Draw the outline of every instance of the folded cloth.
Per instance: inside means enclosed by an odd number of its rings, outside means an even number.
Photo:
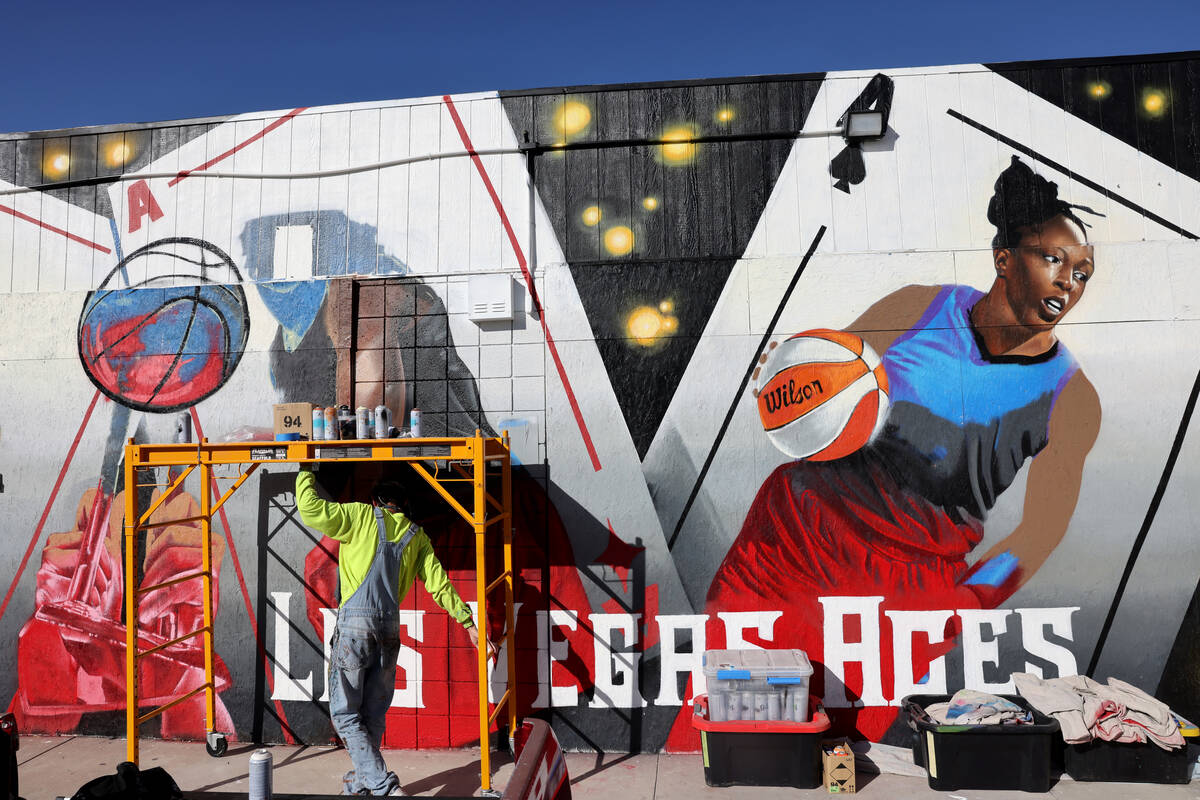
[[[1084,717],[1083,698],[1069,686],[1063,684],[1056,679],[1048,681],[1030,673],[1013,673],[1012,679],[1019,694],[1028,701],[1037,711],[1052,717],[1058,721],[1065,742],[1069,744],[1085,743],[1092,740],[1093,734]]]
[[[1031,722],[1031,717],[1028,711],[1020,706],[999,696],[975,690],[963,689],[956,693],[948,703],[932,704],[925,709],[930,718],[941,724],[976,725]]]
[[[1149,695],[1140,689],[1118,679],[1110,678],[1105,689],[1105,699],[1117,707],[1116,713],[1098,718],[1096,727],[1098,737],[1112,741],[1151,741],[1163,749],[1172,750],[1185,746],[1185,742],[1176,720],[1167,705]]]
[[[1167,706],[1136,687],[1112,677],[1105,686],[1086,676],[1077,675],[1045,680],[1026,673],[1017,673],[1012,676],[1019,693],[1041,712],[1051,714],[1059,721],[1065,741],[1070,744],[1083,743],[1096,738],[1107,741],[1134,743],[1152,742],[1163,749],[1173,750],[1184,746],[1185,742],[1174,717]]]

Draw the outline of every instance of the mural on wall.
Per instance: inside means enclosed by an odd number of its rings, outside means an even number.
[[[1012,671],[1112,674],[1163,692],[1185,713],[1200,713],[1200,688],[1184,679],[1199,618],[1189,524],[1198,509],[1182,487],[1200,477],[1192,420],[1199,256],[1186,212],[1200,199],[1200,61],[1191,56],[1063,64],[976,66],[474,95],[247,115],[207,122],[0,139],[0,380],[19,389],[0,400],[1,516],[15,539],[0,633],[16,642],[5,687],[26,731],[120,732],[124,695],[122,444],[170,439],[181,416],[212,441],[266,438],[272,402],[389,406],[398,422],[419,407],[427,435],[510,434],[519,463],[515,495],[517,700],[522,713],[548,717],[566,748],[693,750],[689,697],[703,689],[702,652],[713,647],[802,647],[815,662],[814,688],[844,732],[897,742],[896,709],[904,694],[1006,688]],[[269,466],[228,502],[213,529],[214,565],[225,600],[216,619],[218,728],[244,740],[331,742],[325,673],[335,605],[337,548],[296,521],[290,467]],[[466,639],[419,590],[402,609],[402,657],[385,746],[460,747],[478,738],[474,665]],[[377,477],[398,479],[461,595],[474,601],[473,532],[407,469],[373,466],[319,471],[326,494],[359,500]],[[198,482],[191,478],[158,511],[138,543],[139,585],[151,586],[200,564],[198,523]],[[198,578],[143,600],[137,622],[149,641],[166,641],[200,626]],[[159,653],[141,667],[149,707],[203,681],[197,638]],[[477,320],[472,275],[511,277],[515,313],[510,321]],[[875,141],[848,141],[836,133],[848,110],[882,110],[886,133]],[[202,737],[202,700],[172,708],[151,734]],[[27,431],[21,409],[52,405],[79,428]],[[173,476],[138,479],[143,509]],[[1164,624],[1149,634],[1139,622],[1150,608]],[[503,657],[492,676],[493,697],[506,679]],[[497,635],[504,620],[493,606],[486,622]]]
[[[1078,498],[1084,460],[1096,439],[1101,415],[1097,393],[1054,330],[1081,298],[1096,266],[1079,208],[1058,198],[1058,188],[1016,157],[997,180],[987,213],[997,232],[993,238],[995,277],[987,292],[963,285],[904,287],[877,302],[850,326],[882,360],[890,406],[877,427],[873,407],[867,419],[877,429],[868,446],[830,458],[825,451],[778,466],[760,488],[737,537],[715,574],[706,599],[709,612],[784,609],[775,629],[775,645],[798,647],[823,664],[822,600],[851,584],[860,595],[876,596],[883,614],[881,636],[890,638],[893,615],[911,625],[914,612],[939,610],[921,620],[929,650],[913,653],[912,663],[882,661],[881,679],[846,688],[858,697],[871,700],[853,722],[858,731],[876,740],[886,732],[898,709],[883,704],[882,686],[926,684],[933,661],[956,643],[959,622],[953,611],[996,608],[1029,580],[1062,539]],[[982,539],[986,514],[1028,460],[1030,471],[1021,525],[969,567],[966,558]],[[799,441],[830,426],[812,409],[784,435]],[[842,365],[835,362],[814,373],[835,380]],[[720,630],[713,625],[709,644],[719,644]],[[821,675],[813,686],[820,695],[826,691]],[[759,411],[767,423],[769,405]]]

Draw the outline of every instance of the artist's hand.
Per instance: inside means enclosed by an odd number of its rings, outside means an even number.
[[[468,635],[472,645],[478,651],[479,635],[479,631],[478,627],[474,625],[467,629]],[[497,654],[496,648],[488,637],[487,642],[488,659],[494,659]]]

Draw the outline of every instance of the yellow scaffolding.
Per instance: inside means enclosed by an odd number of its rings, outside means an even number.
[[[214,634],[211,556],[212,518],[262,463],[341,462],[408,462],[474,530],[476,550],[476,596],[479,630],[487,631],[487,596],[503,587],[506,621],[503,641],[507,646],[507,687],[489,710],[487,636],[481,636],[477,653],[482,792],[492,793],[489,727],[506,708],[511,742],[516,733],[514,609],[514,574],[512,552],[512,489],[509,438],[485,438],[478,429],[474,437],[327,441],[211,443],[206,439],[197,444],[135,444],[131,439],[125,448],[125,550],[127,761],[139,763],[139,726],[174,706],[205,692],[206,748],[215,757],[225,753],[225,734],[215,731]],[[149,586],[137,587],[137,532],[198,520],[203,536],[201,569]],[[138,660],[168,650],[197,635],[203,635],[205,683],[139,716]],[[203,579],[203,625],[194,631],[169,640],[150,632],[138,633],[138,600],[147,593],[199,578]],[[151,522],[151,517],[198,466],[200,470],[200,514],[191,517]],[[137,470],[174,466],[183,470],[145,511],[138,508]],[[487,529],[500,522],[503,530],[503,572],[490,581],[486,580],[485,547]],[[213,466],[238,465],[242,471],[232,485],[213,503]],[[473,487],[471,509],[459,502],[443,483],[470,481]],[[487,490],[488,465],[500,465],[500,498]],[[454,469],[430,471],[424,462],[447,462]]]

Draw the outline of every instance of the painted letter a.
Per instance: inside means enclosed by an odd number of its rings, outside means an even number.
[[[148,213],[152,222],[161,219],[164,215],[145,180],[133,182],[128,188],[129,233],[132,233],[140,229],[143,217]]]

